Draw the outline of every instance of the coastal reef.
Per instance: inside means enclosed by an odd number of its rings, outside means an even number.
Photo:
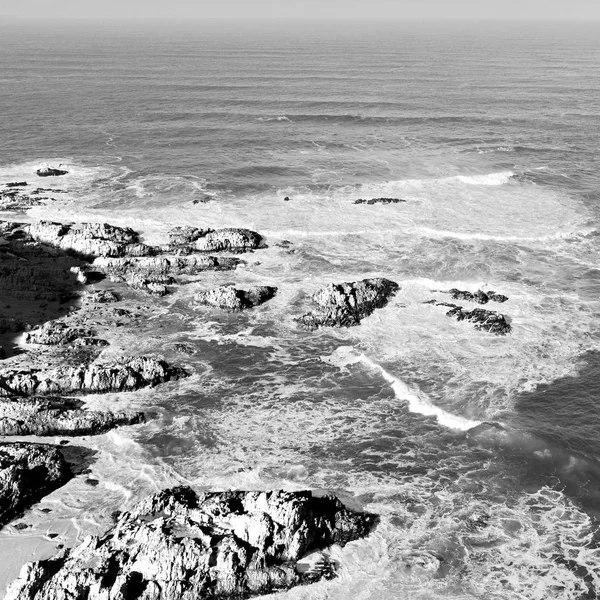
[[[251,491],[210,492],[198,495],[189,487],[176,487],[148,497],[131,510],[119,515],[113,528],[101,537],[89,536],[77,548],[64,550],[50,559],[26,564],[8,590],[5,600],[64,600],[84,597],[88,600],[138,598],[158,600],[194,600],[198,598],[241,598],[287,589],[295,585],[334,576],[336,565],[322,554],[316,564],[301,566],[299,560],[308,553],[321,550],[333,544],[342,545],[367,535],[378,521],[375,515],[348,509],[334,496],[313,496],[310,491]]]
[[[502,294],[499,294],[491,290],[485,292],[481,290],[478,290],[474,293],[453,288],[442,293],[449,293],[452,299],[457,300],[471,301],[480,304],[485,304],[491,301],[502,303],[507,302],[508,297]]]
[[[364,199],[360,198],[355,200],[352,204],[364,204],[368,205],[381,204],[396,204],[406,202],[406,199],[396,198],[382,197],[378,197],[380,198]]]
[[[347,327],[359,325],[362,319],[370,315],[377,309],[386,306],[389,300],[399,289],[398,284],[385,278],[374,278],[353,282],[346,282],[338,284],[330,284],[313,295],[311,299],[317,305],[316,309],[297,319],[300,326],[308,330],[314,330],[320,327]]]
[[[504,315],[497,312],[479,308],[468,310],[463,309],[463,307],[449,303],[435,303],[436,306],[442,306],[451,308],[446,313],[447,316],[456,318],[459,321],[467,321],[473,323],[476,329],[499,335],[506,335],[512,331],[512,327]]]

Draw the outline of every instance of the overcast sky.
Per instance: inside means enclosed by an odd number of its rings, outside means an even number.
[[[569,19],[600,20],[600,0],[0,0],[0,14],[21,17],[130,18],[134,17],[157,18],[343,18],[406,19],[463,19],[467,18],[484,19]]]

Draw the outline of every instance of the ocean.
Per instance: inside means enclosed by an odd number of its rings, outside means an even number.
[[[339,565],[339,578],[271,596],[282,600],[591,599],[600,596],[600,29],[598,23],[221,22],[12,22],[0,27],[0,183],[29,178],[40,165],[64,163],[70,174],[43,184],[63,190],[49,205],[1,218],[106,222],[135,228],[148,242],[163,242],[172,226],[247,227],[263,234],[269,247],[242,258],[249,264],[233,272],[207,274],[164,299],[143,298],[153,316],[116,334],[108,353],[154,354],[193,369],[193,377],[136,393],[94,397],[97,406],[142,408],[152,415],[148,423],[71,443],[93,449],[92,487],[80,475],[42,501],[23,518],[32,526],[23,532],[8,526],[0,534],[0,552],[7,556],[2,583],[14,577],[23,562],[52,555],[57,544],[45,535],[55,531],[69,545],[108,528],[112,511],[126,509],[151,491],[184,482],[199,489],[316,489],[333,491],[349,504],[380,513],[382,522],[370,537],[330,551]],[[385,276],[401,285],[395,298],[355,328],[301,331],[293,319],[307,311],[309,294],[329,283],[354,280]],[[429,299],[448,302],[450,288],[494,290],[510,299],[484,307],[502,312],[513,327],[510,335],[496,336],[450,318]],[[231,315],[191,306],[194,291],[228,283],[278,286],[276,299],[251,312]],[[354,199],[403,198],[399,204],[354,204]],[[190,343],[196,354],[183,356],[172,349],[176,342]]]

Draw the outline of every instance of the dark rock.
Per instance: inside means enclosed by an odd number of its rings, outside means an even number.
[[[60,176],[68,174],[68,171],[66,170],[54,167],[47,166],[41,168],[36,171],[37,175],[41,177]]]
[[[10,182],[5,184],[6,187],[9,188],[24,187],[28,185],[29,184],[25,181],[21,181],[19,182]]]
[[[287,195],[285,198],[284,196],[284,201],[290,201],[290,199]]]
[[[84,483],[92,487],[95,487],[99,485],[99,480],[91,478],[89,478],[85,480]]]
[[[211,290],[199,292],[195,295],[194,300],[199,304],[222,309],[234,311],[239,311],[252,308],[260,305],[274,297],[277,291],[277,287],[267,286],[258,286],[252,287],[247,290],[237,289],[232,286],[221,286]]]
[[[179,354],[193,355],[197,353],[197,349],[195,345],[188,343],[183,342],[174,343],[172,347],[175,352],[181,353]]]
[[[88,600],[138,598],[158,600],[196,600],[200,598],[242,598],[286,589],[298,584],[315,581],[329,575],[334,568],[304,572],[296,568],[297,561],[307,553],[335,544],[343,545],[368,534],[377,522],[376,515],[348,510],[333,496],[313,497],[310,491],[230,492],[196,494],[192,489],[181,487],[164,491],[147,498],[131,511],[118,514],[116,525],[102,537],[90,536],[76,548],[62,551],[53,558],[25,565],[18,578],[9,588],[5,600],[62,600],[84,597]]]
[[[143,423],[145,418],[143,413],[130,411],[116,413],[84,410],[80,401],[68,398],[32,398],[12,397],[10,398],[0,398],[0,434],[5,436],[20,435],[56,436],[61,435],[94,435],[106,432],[118,426]]]
[[[508,297],[501,294],[497,294],[493,291],[488,291],[487,293],[481,290],[474,293],[453,288],[443,293],[449,293],[453,299],[471,301],[480,304],[485,304],[491,301],[502,303],[508,300]]]
[[[164,361],[146,357],[124,358],[120,361],[106,364],[93,363],[76,367],[64,366],[49,370],[14,371],[6,370],[0,371],[0,397],[23,396],[41,396],[86,393],[97,393],[131,391],[187,376],[183,369],[170,366]]]
[[[504,335],[512,332],[512,327],[507,321],[504,315],[496,312],[478,308],[473,309],[469,311],[464,310],[461,306],[445,303],[438,303],[435,305],[449,307],[452,309],[446,313],[447,316],[454,317],[459,321],[465,320],[474,324],[476,329],[485,331],[499,335]]]
[[[353,202],[355,204],[365,204],[369,205],[380,204],[394,204],[406,202],[405,199],[394,198],[380,197],[382,198],[362,199],[358,199]]]
[[[13,527],[18,530],[23,530],[28,528],[29,527],[26,523],[20,522],[15,524],[14,523]]]
[[[318,309],[302,316],[297,320],[301,326],[309,330],[314,330],[322,326],[337,327],[346,327],[358,325],[362,319],[372,314],[375,309],[384,307],[392,296],[399,290],[399,286],[395,282],[382,278],[366,279],[356,282],[346,282],[339,284],[330,284],[312,296],[312,300],[318,305]]]
[[[24,443],[0,443],[0,526],[3,526],[50,492],[64,484],[72,475],[62,454],[56,447],[47,445]]]
[[[177,227],[169,231],[168,235],[171,244],[176,246],[181,245],[186,245],[191,244],[202,237],[213,231],[212,229],[202,229],[189,226]]]

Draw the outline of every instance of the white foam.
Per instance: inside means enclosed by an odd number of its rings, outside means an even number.
[[[391,374],[382,367],[363,354],[356,354],[354,348],[346,346],[338,348],[332,357],[328,357],[325,361],[342,366],[360,362],[379,372],[391,386],[397,398],[406,401],[411,412],[421,414],[425,416],[435,416],[438,422],[447,428],[464,431],[468,430],[481,424],[481,422],[455,415],[436,406],[423,394],[416,390],[412,389],[402,381]]]
[[[513,171],[505,171],[503,172],[497,172],[488,174],[464,176],[460,175],[453,178],[454,180],[472,185],[489,185],[493,186],[502,185],[509,182],[510,178],[514,176]]]

